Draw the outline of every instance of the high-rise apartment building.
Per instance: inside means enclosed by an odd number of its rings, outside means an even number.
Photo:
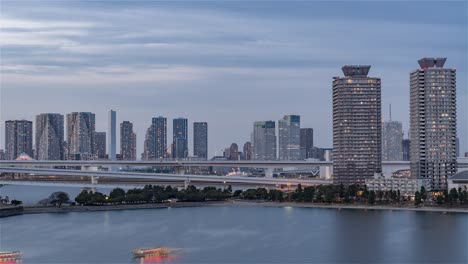
[[[253,144],[252,149],[252,160],[276,160],[276,135],[275,130],[276,130],[274,121],[256,121],[253,128],[252,139]]]
[[[333,84],[333,170],[335,183],[352,184],[364,184],[366,179],[374,178],[375,173],[382,173],[381,156],[381,83],[379,78],[367,77],[371,66],[347,66],[342,67],[345,77],[334,77]]]
[[[133,125],[131,122],[127,121],[123,121],[120,125],[120,155],[122,160],[136,160],[136,135],[134,131],[133,130]]]
[[[228,159],[231,160],[238,160],[240,156],[239,157],[239,152],[238,145],[236,143],[232,143],[229,148],[229,155]]]
[[[249,142],[245,142],[243,146],[243,159],[246,160],[251,160],[252,158],[252,146],[251,142],[247,141]]]
[[[300,153],[300,115],[286,115],[278,121],[278,147],[279,145],[278,158],[281,160],[298,160],[301,158]]]
[[[382,160],[387,161],[399,161],[403,159],[403,155],[402,146],[403,136],[402,123],[398,121],[394,121],[390,120],[391,121],[386,121],[382,123]]]
[[[402,160],[405,161],[410,161],[410,139],[403,139],[402,142]]]
[[[411,155],[411,177],[430,180],[433,190],[442,190],[447,188],[447,179],[457,171],[456,148],[457,123],[456,102],[456,69],[443,68],[447,58],[423,58],[418,61],[420,68],[410,73],[410,135],[411,143],[410,147]]]
[[[300,131],[300,145],[301,159],[306,159],[313,158],[313,129],[311,128],[301,128]]]
[[[35,129],[35,158],[38,160],[62,160],[65,158],[64,147],[64,116],[60,114],[52,113],[44,113],[36,116]]]
[[[97,153],[95,147],[95,114],[88,112],[75,112],[67,114],[67,154],[74,157],[68,157],[74,159],[81,158],[77,156],[89,157]]]
[[[173,142],[172,157],[176,159],[179,159],[188,157],[188,120],[185,118],[175,118],[177,119],[173,119]]]
[[[32,121],[22,120],[9,120],[5,122],[5,160],[13,160],[17,158],[20,154],[24,153],[30,156],[30,157],[34,157],[33,152],[33,126]]]
[[[193,125],[193,154],[194,156],[199,158],[206,159],[208,158],[208,126],[207,122],[194,122]]]
[[[152,124],[153,128],[152,133],[153,133],[152,137],[154,141],[154,157],[158,159],[165,158],[167,157],[167,119],[164,117],[160,116],[158,117],[152,118]]]
[[[154,130],[154,126],[152,123],[149,128],[147,130],[145,134],[145,138],[144,142],[143,151],[141,158],[143,160],[151,160],[155,159],[155,149]]]
[[[96,154],[98,159],[106,159],[107,157],[106,153],[107,147],[106,148],[107,143],[106,138],[106,132],[95,132],[95,146]]]
[[[116,111],[112,110],[110,110],[108,114],[108,124],[107,141],[108,159],[111,160],[116,160]]]
[[[5,160],[5,151],[2,149],[0,149],[0,160]]]

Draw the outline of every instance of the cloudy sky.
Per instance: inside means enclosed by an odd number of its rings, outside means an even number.
[[[463,152],[467,146],[467,1],[394,1],[384,2],[356,1],[218,1],[78,1],[10,1],[0,0],[0,45],[1,49],[0,110],[0,149],[4,140],[4,119],[33,119],[36,114],[44,112],[56,112],[64,114],[74,111],[90,111],[96,113],[97,131],[106,131],[107,110],[116,108],[118,121],[128,120],[133,122],[138,136],[138,153],[141,153],[145,131],[154,116],[167,116],[171,136],[172,118],[189,117],[189,135],[192,135],[192,121],[209,121],[209,147],[211,156],[234,141],[240,145],[249,139],[254,120],[277,120],[286,114],[301,114],[302,127],[314,127],[315,146],[328,147],[332,145],[332,113],[331,88],[332,76],[342,76],[341,67],[346,64],[372,64],[370,75],[382,78],[383,118],[389,119],[388,106],[391,102],[393,120],[401,120],[406,134],[409,127],[409,72],[418,68],[417,60],[424,56],[448,58],[445,66],[457,69],[459,133]]]

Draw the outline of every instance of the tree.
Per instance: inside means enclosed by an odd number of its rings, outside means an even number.
[[[415,192],[414,201],[414,205],[417,206],[421,204],[422,203],[421,196],[420,192],[418,191]]]
[[[59,192],[57,195],[56,200],[55,198],[55,203],[58,204],[58,207],[61,207],[62,204],[70,201],[69,196],[67,193],[63,192]]]
[[[424,186],[421,186],[420,191],[420,195],[422,200],[426,200],[427,198],[426,190]]]
[[[369,192],[368,199],[368,203],[370,204],[374,204],[375,202],[375,193],[373,190]]]
[[[401,194],[399,188],[397,191],[397,202],[399,203],[401,200]]]
[[[235,192],[234,190],[233,197],[236,198],[237,198],[241,196],[242,192],[242,190],[236,190]]]
[[[17,206],[22,204],[22,201],[14,199],[14,200],[11,201],[11,205]]]
[[[452,188],[450,191],[448,197],[449,195],[449,201],[451,205],[452,203],[457,201],[459,196],[458,193],[457,189],[456,188]]]
[[[120,202],[124,200],[125,196],[125,191],[121,188],[115,188],[110,192],[109,197],[110,199],[115,200],[120,200]]]
[[[90,203],[91,197],[90,192],[89,194],[87,190],[83,190],[75,199],[76,202],[81,205],[88,204]]]

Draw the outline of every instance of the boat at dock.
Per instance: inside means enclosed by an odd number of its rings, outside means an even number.
[[[8,263],[21,263],[21,259],[22,253],[19,251],[0,251],[0,262],[1,264]]]

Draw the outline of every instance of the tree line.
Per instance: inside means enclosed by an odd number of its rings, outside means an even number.
[[[151,203],[156,203],[165,202],[171,199],[187,202],[220,201],[230,199],[236,199],[281,202],[337,203],[344,204],[375,204],[386,205],[390,204],[411,203],[414,199],[414,205],[418,206],[426,203],[433,202],[439,205],[450,205],[465,204],[468,199],[467,189],[453,189],[432,195],[428,200],[429,195],[423,186],[413,197],[407,197],[401,194],[399,190],[378,191],[368,190],[365,185],[352,185],[346,186],[342,185],[328,185],[310,186],[304,187],[299,184],[295,190],[286,192],[281,190],[261,188],[233,191],[231,186],[223,189],[214,187],[205,187],[200,189],[193,186],[189,186],[185,189],[180,189],[169,186],[147,185],[143,188],[138,188],[130,189],[126,191],[121,188],[116,188],[111,191],[109,195],[98,192],[89,192],[85,190],[80,193],[75,199],[76,203],[83,205],[126,204]]]

